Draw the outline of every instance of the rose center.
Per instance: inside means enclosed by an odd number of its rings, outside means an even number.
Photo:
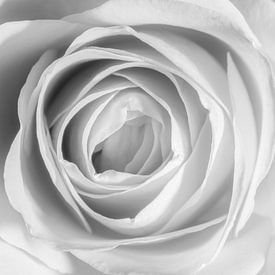
[[[97,173],[101,173],[107,170],[114,170],[120,172],[127,172],[144,174],[146,169],[146,163],[155,143],[159,136],[156,136],[156,129],[160,127],[160,123],[153,118],[149,117],[138,111],[127,111],[127,118],[121,128],[120,128],[103,141],[96,146],[92,156],[92,162]],[[154,163],[146,174],[152,172],[152,169],[154,169],[162,163],[162,159],[158,157],[153,160]]]

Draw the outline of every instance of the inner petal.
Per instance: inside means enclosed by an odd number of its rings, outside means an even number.
[[[152,133],[152,120],[150,117],[146,116],[139,112],[135,111],[127,111],[127,118],[123,126],[118,130],[96,146],[92,158],[95,169],[99,173],[103,172],[107,170],[114,170],[122,172],[125,171],[126,166],[134,157],[141,146],[143,142],[150,144],[149,139],[144,140],[144,136],[153,138]],[[147,133],[145,136],[145,132]]]
[[[90,139],[86,141],[88,150],[91,152],[90,159],[92,159],[92,154],[98,151],[101,146],[97,147],[100,144],[104,143],[110,149],[106,152],[106,160],[114,157],[116,164],[121,167],[116,172],[124,172],[138,174],[149,156],[156,141],[159,137],[154,135],[153,125],[156,123],[163,125],[167,123],[169,124],[169,118],[162,106],[140,89],[131,89],[127,92],[122,92],[110,102],[102,112],[93,125],[90,128],[90,123],[87,123],[87,132],[91,133],[89,134]],[[134,132],[129,130],[139,127],[142,131],[142,125],[144,125],[144,136],[141,145],[131,153],[131,150],[126,153],[128,146],[125,142],[129,142],[129,136],[132,135],[132,139],[135,140],[136,136]],[[118,139],[121,140],[116,142],[118,149],[110,151],[114,143],[109,141]],[[160,159],[155,158],[155,162],[160,164],[163,162],[162,155],[160,155]],[[127,164],[131,162],[133,159],[133,164],[131,169],[125,169]],[[96,176],[95,171],[95,167],[91,167],[92,173]],[[121,117],[120,124],[116,122],[120,116]],[[145,152],[140,156],[138,156],[141,150]],[[120,141],[125,140],[124,138],[128,139],[122,144]],[[124,157],[121,151],[124,151],[125,148]],[[107,152],[110,154],[107,157]],[[124,131],[123,137],[121,136]],[[121,156],[120,160],[117,159]],[[108,139],[112,136],[112,139]]]

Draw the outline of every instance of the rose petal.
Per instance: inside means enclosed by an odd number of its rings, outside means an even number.
[[[16,22],[4,24],[0,27],[1,36],[0,51],[1,60],[0,72],[1,70],[0,84],[2,93],[0,111],[1,109],[1,127],[0,148],[1,154],[0,158],[2,167],[8,149],[18,128],[17,123],[17,114],[16,110],[17,106],[18,95],[31,68],[31,67],[44,51],[54,48],[54,52],[62,51],[70,41],[76,35],[82,30],[77,26],[56,21],[37,21],[35,22]],[[37,247],[38,251],[41,248],[40,259],[44,261],[51,266],[57,268],[58,264],[61,270],[68,270],[66,266],[66,260],[62,255],[57,252],[54,259],[50,258],[45,257],[46,254],[51,254],[50,249],[47,253],[47,247],[43,245],[39,248],[38,242],[32,242],[28,236],[23,233],[26,229],[20,216],[15,215],[7,200],[4,193],[2,179],[1,182],[1,201],[4,205],[0,206],[1,218],[0,235],[9,242],[17,244],[20,248],[28,250],[32,254],[37,254],[32,248]],[[49,52],[42,56],[40,61],[34,66],[28,79],[23,89],[22,97],[20,97],[20,104],[25,104],[38,80],[39,72],[51,61],[55,54]],[[14,173],[15,166],[12,165],[11,173]],[[23,206],[18,199],[17,204],[19,207]],[[46,38],[44,34],[45,32],[49,34]],[[32,41],[32,43],[26,43],[26,41]],[[59,263],[54,262],[55,258]],[[28,88],[32,89],[29,92]],[[3,166],[0,170],[3,171]],[[60,32],[58,35],[56,31]]]
[[[216,242],[220,235],[219,232],[222,223],[213,222],[212,224],[200,227],[199,231],[195,230],[191,228],[186,230],[185,234],[181,234],[185,231],[171,233],[175,237],[169,240],[166,238],[158,240],[154,242],[133,243],[126,246],[121,246],[114,249],[116,250],[105,251],[71,250],[71,253],[100,271],[109,274],[123,272],[126,274],[136,273],[145,274],[152,274],[156,273],[161,275],[168,274],[191,274],[197,270],[213,251]],[[157,239],[159,237],[155,236],[153,237]]]
[[[0,121],[1,129],[0,133],[1,153],[1,161],[3,161],[9,147],[15,134],[18,129],[17,114],[17,102],[19,93],[29,72],[36,61],[42,54],[45,51],[53,48],[57,50],[61,50],[67,45],[69,41],[79,33],[82,29],[75,25],[57,21],[37,21],[35,22],[19,22],[7,23],[0,26],[0,31],[1,35],[0,42],[0,60],[1,58],[0,75],[1,103],[0,108]],[[46,38],[44,33],[50,34]],[[26,41],[32,41],[32,43],[26,43]]]
[[[154,141],[153,145],[149,150],[150,153],[142,166],[138,172],[138,173],[143,174],[150,174],[160,166],[163,162],[162,154],[160,137],[162,136],[161,130],[163,130],[160,124],[155,121],[152,121],[152,128],[154,137]],[[126,170],[128,166],[128,164],[127,163]],[[145,142],[145,137],[144,140]]]
[[[271,236],[270,232],[271,230],[270,223],[265,219],[261,218],[256,215],[253,215],[243,231],[237,238],[233,238],[228,241],[218,257],[212,264],[203,269],[196,274],[201,275],[216,274],[231,275],[236,275],[240,274],[247,275],[254,275],[259,274],[259,272],[262,268],[265,262],[267,252],[269,247]]]
[[[167,120],[168,115],[162,106],[156,101],[149,96],[139,88],[133,88],[120,92],[105,108],[102,112],[98,117],[90,131],[90,139],[88,144],[88,148],[92,151],[95,145],[107,138],[110,132],[113,133],[115,128],[117,129],[117,124],[121,121],[120,125],[122,125],[127,117],[127,112],[132,111],[138,111],[143,114],[154,119],[163,125],[165,125]],[[142,165],[146,158],[146,153],[150,153],[147,149],[145,154],[141,154],[140,165]],[[152,141],[153,143],[152,127],[148,133],[148,141],[150,136],[152,137]],[[120,119],[124,117],[122,120]]]
[[[175,78],[179,85],[179,94],[186,108],[188,119],[190,131],[191,144],[193,147],[197,140],[200,132],[207,115],[207,111],[201,103],[201,102],[196,90],[194,88],[181,78],[177,76],[175,76]]]
[[[221,196],[221,194],[228,194],[228,190],[232,185],[232,177],[233,155],[232,151],[234,147],[232,140],[232,130],[228,121],[222,112],[213,102],[209,101],[212,105],[210,111],[209,119],[212,130],[212,145],[208,166],[201,183],[194,192],[185,203],[180,205],[171,218],[167,223],[160,231],[161,232],[177,228],[181,228],[189,225],[201,216],[205,214],[205,209],[209,210],[209,205],[213,206],[213,202],[217,202]],[[228,205],[224,204],[222,208],[224,212],[228,210]]]
[[[265,264],[262,269],[260,273],[258,274],[263,275],[272,275],[275,269],[274,256],[275,258],[275,240],[274,235],[270,243],[269,250],[266,256],[266,259]]]
[[[258,141],[256,123],[251,103],[247,89],[235,64],[231,56],[228,54],[228,80],[229,86],[231,93],[232,103],[234,111],[233,122],[233,128],[234,126],[237,133],[238,144],[241,144],[241,149],[244,160],[245,169],[243,177],[242,184],[243,191],[249,187],[246,185],[251,183],[249,182],[245,183],[245,178],[247,179],[251,177],[251,174],[255,164],[257,151],[256,151]],[[237,162],[239,157],[237,157],[235,165],[239,165]],[[233,199],[235,195],[235,190],[233,190]],[[230,217],[231,210],[229,215]]]
[[[79,106],[79,98],[77,98],[78,93],[73,90],[66,90],[67,84],[65,88],[63,87],[58,97],[58,100],[55,97],[55,101],[46,111],[47,119],[50,126],[51,135],[53,142],[54,147],[58,152],[57,143],[58,135],[60,135],[60,128],[64,122],[65,118],[69,116],[69,113],[73,113],[74,108],[78,108],[76,106],[77,103]],[[103,79],[91,89],[89,93],[86,96],[86,98],[91,94],[101,93],[103,95],[108,93],[135,87],[135,85],[129,81],[128,81],[121,77],[110,75]],[[83,87],[86,83],[79,87],[80,86],[75,87],[75,91],[79,89],[79,93]],[[66,101],[71,97],[70,101],[66,102],[67,104],[63,106],[62,102]],[[93,75],[89,75],[89,79],[94,77]],[[73,81],[69,86],[71,87],[75,82]],[[72,96],[71,94],[77,94]],[[54,116],[55,118],[50,119]],[[61,102],[56,102],[56,101],[60,101]],[[55,109],[55,111],[52,110]]]
[[[72,0],[68,0],[64,1],[60,0],[49,0],[45,1],[41,0],[1,0],[0,5],[0,24],[9,21],[36,20],[34,19],[58,19],[62,17],[73,13],[82,12],[100,5],[107,0],[96,0],[92,1],[84,0],[80,0],[76,3]]]
[[[21,231],[23,239],[17,238],[13,240],[16,241],[16,246],[12,246],[8,244],[0,239],[0,259],[1,257],[0,270],[1,274],[6,275],[20,274],[25,275],[35,274],[56,275],[60,275],[65,273],[73,275],[78,274],[85,275],[89,275],[92,273],[94,275],[104,275],[95,269],[79,260],[68,252],[58,252],[55,250],[42,245],[40,240],[36,240],[32,238],[27,238],[28,232],[24,235],[25,229]],[[60,273],[54,269],[54,266],[46,267],[50,261],[55,262],[57,266],[60,271]],[[64,259],[66,260],[66,263],[69,268],[63,269],[65,268],[60,266],[65,264]],[[42,254],[43,256],[39,258],[39,254]],[[65,256],[60,257],[63,253]],[[23,244],[21,240],[25,240]],[[17,245],[19,249],[16,248]],[[24,228],[23,221],[22,223]],[[16,265],[13,263],[16,262]],[[24,250],[27,252],[26,254]]]
[[[117,73],[116,74],[124,77],[134,83],[140,87],[148,93],[162,101],[162,105],[166,108],[172,120],[171,125],[171,142],[172,150],[180,154],[187,158],[190,152],[190,139],[187,116],[184,104],[178,94],[175,85],[176,82],[172,75],[164,71],[164,72],[157,68],[162,74],[157,73],[156,71],[137,68],[131,68],[126,70],[122,70]],[[153,78],[156,81],[152,81]],[[166,157],[165,155],[162,157]]]
[[[29,275],[34,275],[38,274],[45,275],[61,275],[61,273],[50,269],[46,267],[41,263],[34,259],[30,256],[22,251],[11,246],[1,240],[0,241],[0,259],[1,257],[0,270],[1,274],[8,275],[16,274]]]
[[[5,172],[5,182],[7,194],[11,203],[23,216],[26,223],[31,231],[31,234],[37,235],[50,241],[57,239],[70,238],[75,235],[76,238],[86,238],[90,235],[82,229],[80,224],[70,212],[65,204],[58,198],[57,193],[53,186],[52,182],[48,182],[49,178],[45,169],[41,163],[41,157],[38,156],[37,149],[31,142],[33,140],[29,140],[30,144],[24,144],[23,149],[21,144],[22,140],[22,131],[20,131],[13,143],[6,161]],[[28,146],[32,146],[32,154],[28,154],[29,149]],[[19,150],[26,150],[24,156]],[[29,187],[35,185],[35,188]],[[46,212],[42,209],[47,209],[47,212]],[[42,216],[46,215],[47,219]],[[37,184],[39,181],[41,185]],[[61,223],[56,221],[63,221]]]
[[[117,91],[111,93],[110,90],[108,95],[106,92],[101,92],[89,95],[85,98],[79,102],[65,118],[64,122],[61,125],[60,131],[57,138],[57,149],[58,147],[57,156],[60,159],[62,159],[64,154],[66,159],[74,163],[88,176],[90,172],[89,169],[91,165],[90,161],[84,153],[87,151],[87,147],[83,146],[82,138],[85,128],[90,120],[94,121],[117,93]]]
[[[227,112],[231,110],[229,97],[228,93],[228,89],[226,85],[226,75],[220,64],[205,50],[197,44],[190,40],[185,38],[183,34],[175,32],[171,30],[165,31],[158,28],[151,28],[153,29],[138,27],[136,31],[132,31],[137,37],[161,53],[179,68],[183,74],[190,78],[198,81],[202,87],[209,91],[214,98],[222,105]]]
[[[93,196],[98,197],[104,196],[106,194],[113,194],[120,191],[122,191],[126,188],[118,188],[111,186],[103,186],[99,184],[84,176],[83,174],[78,167],[78,166],[71,162],[69,162],[65,160],[60,160],[60,162],[63,166],[70,180],[73,184],[77,191],[81,194],[86,194],[90,195],[93,194]]]
[[[57,270],[61,272],[68,272],[72,271],[72,266],[70,262],[69,257],[64,252],[56,250],[44,243],[39,240],[32,238],[30,233],[27,229],[26,225],[20,214],[15,211],[11,206],[5,195],[4,188],[0,187],[1,192],[0,195],[1,216],[3,217],[0,222],[0,232],[1,238],[10,244],[21,249],[25,251],[42,262],[53,270]],[[15,169],[12,166],[11,169]]]
[[[46,98],[48,101],[47,106],[45,109],[45,115],[50,128],[63,116],[74,106],[79,99],[79,93],[83,87],[84,87],[96,76],[96,72],[101,69],[106,67],[106,62],[92,62],[85,65],[73,67],[68,74],[65,69],[62,75],[61,73],[57,79],[56,77],[56,86],[53,90],[49,92]],[[55,65],[58,66],[58,63]]]
[[[270,0],[230,0],[242,13],[247,21],[252,30],[254,31],[257,37],[263,45],[264,49],[272,60],[275,67],[275,54],[274,47],[275,39],[273,34],[275,33],[275,5],[274,1]]]
[[[218,254],[235,223],[242,223],[244,222],[239,220],[236,222],[236,218],[247,191],[251,184],[251,178],[255,168],[254,167],[256,161],[257,151],[252,149],[257,147],[257,139],[256,124],[253,111],[247,89],[233,60],[228,53],[228,83],[232,102],[233,114],[233,121],[235,149],[234,179],[233,184],[232,198],[231,199],[229,212],[223,234],[217,250],[211,262]],[[247,120],[249,117],[249,123]]]
[[[4,126],[1,122],[1,133],[5,133],[5,139],[1,139],[1,159],[4,158],[5,152],[9,146],[9,140],[10,130],[7,128],[16,123],[8,123],[5,119],[15,120],[16,112],[12,105],[16,108],[18,94],[28,71],[34,61],[48,47],[57,49],[55,50],[46,52],[32,69],[25,84],[20,94],[19,103],[19,116],[23,120],[23,113],[21,108],[26,108],[34,86],[36,85],[41,72],[55,57],[57,50],[62,49],[77,32],[77,28],[73,26],[55,21],[51,22],[46,21],[44,22],[37,21],[36,23],[26,22],[20,24],[16,23],[5,24],[1,26],[1,44],[3,48],[0,53],[4,55],[2,58],[3,71],[1,81],[3,86],[2,91],[6,93],[2,95],[1,100],[2,105],[1,110],[4,112],[1,117],[5,117]],[[63,272],[71,270],[71,266],[64,253],[55,251],[44,244],[31,238],[23,221],[20,215],[13,210],[7,200],[3,186],[1,186],[1,217],[0,234],[2,238],[20,248],[27,251],[35,257],[37,257],[47,265],[54,269],[63,271]],[[41,36],[39,29],[54,34],[45,40],[45,35]],[[65,32],[57,36],[53,32],[60,27]],[[18,199],[15,208],[25,207]],[[33,40],[32,44],[28,45],[20,42],[29,40]],[[7,169],[14,173],[14,162],[12,161],[11,167]],[[7,105],[6,100],[9,100],[9,109],[3,107]],[[18,46],[20,45],[19,49],[11,51],[9,50]],[[18,62],[20,62],[22,73],[18,68]],[[6,76],[7,75],[13,75],[13,80]],[[11,191],[16,192],[21,189],[16,188]],[[13,188],[11,184],[7,188]],[[12,111],[12,114],[7,113]],[[16,74],[14,72],[16,67]]]
[[[264,179],[259,188],[257,191],[255,201],[255,207],[254,212],[258,214],[259,215],[269,218],[272,222],[274,227],[274,234],[275,232],[275,214],[273,210],[275,209],[275,200],[273,199],[275,195],[275,187],[274,183],[275,177],[275,161],[273,161],[273,163],[266,178]]]
[[[190,0],[184,0],[179,2],[169,1],[163,2],[159,0],[151,2],[145,1],[140,1],[110,0],[97,8],[85,12],[81,14],[77,14],[66,17],[65,20],[76,22],[80,22],[89,25],[103,26],[114,25],[133,25],[156,24],[160,24],[185,27],[210,33],[221,38],[226,41],[230,40],[236,35],[235,30],[244,34],[248,39],[257,41],[237,9],[229,1],[225,1],[221,4],[220,0],[211,0],[211,4],[205,2],[200,0],[195,0],[191,2]],[[193,17],[196,13],[196,18]]]
[[[111,169],[122,172],[126,171],[131,173],[131,171],[127,171],[126,167],[130,161],[134,158],[135,155],[140,149],[145,142],[145,133],[149,127],[152,131],[151,123],[151,119],[141,115],[142,114],[135,114],[138,116],[133,119],[129,119],[129,112],[127,118],[123,126],[101,143],[101,147],[99,152],[93,154],[97,154],[93,162],[95,167],[97,161],[98,171],[102,172],[106,170]],[[148,139],[153,139],[153,133],[151,130],[151,135]]]
[[[164,221],[171,217],[174,212],[179,208],[179,205],[183,204],[201,183],[203,177],[208,163],[211,144],[211,131],[209,123],[206,122],[201,131],[201,135],[192,153],[188,159],[173,178],[166,185],[157,197],[141,211],[138,214],[135,218],[135,223],[140,224],[149,222],[151,223],[155,222],[163,225]]]
[[[95,141],[96,143],[97,133],[101,132],[105,127],[101,128],[105,121],[111,121],[115,114],[118,119],[120,114],[128,110],[136,110],[152,118],[159,123],[164,127],[168,124],[169,126],[169,120],[167,112],[158,102],[149,96],[139,88],[134,89],[136,90],[130,90],[126,94],[124,91],[122,95],[118,94],[117,98],[114,98],[114,102],[109,104],[109,107],[106,107],[105,114],[103,112],[98,118],[95,124],[91,130],[94,130],[95,134],[91,136],[89,144],[88,143],[89,148],[93,148]],[[148,149],[139,154],[139,167],[141,167],[148,156],[145,155],[151,153]],[[148,128],[148,142],[151,135],[151,141],[153,145],[153,141],[152,129]],[[102,140],[107,136],[105,135],[99,139]],[[164,132],[166,135],[166,132],[170,133],[169,130]],[[150,145],[145,143],[145,147]],[[169,141],[165,143],[169,144]],[[114,121],[112,124],[115,125]]]
[[[163,168],[162,170],[150,177],[140,184],[130,189],[128,189],[122,192],[113,193],[108,195],[104,195],[98,196],[94,194],[86,192],[80,192],[85,200],[85,201],[89,202],[94,210],[105,215],[107,213],[115,217],[121,217],[123,212],[124,217],[133,217],[137,215],[137,213],[153,200],[159,193],[176,172],[179,168],[181,161],[179,158],[172,158]],[[124,206],[127,205],[127,208]]]

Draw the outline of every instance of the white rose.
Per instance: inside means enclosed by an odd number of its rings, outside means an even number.
[[[171,0],[132,0],[88,1],[30,1],[3,0],[0,5],[0,125],[1,174],[5,175],[1,185],[0,200],[1,274],[156,274],[164,275],[215,274],[274,274],[274,197],[274,142],[275,118],[273,65],[274,59],[275,4],[270,1]]]

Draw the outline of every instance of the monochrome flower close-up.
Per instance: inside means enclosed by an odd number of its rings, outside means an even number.
[[[85,275],[275,275],[275,270],[275,77],[275,2],[271,0],[101,0],[0,0],[0,224],[0,274]]]

